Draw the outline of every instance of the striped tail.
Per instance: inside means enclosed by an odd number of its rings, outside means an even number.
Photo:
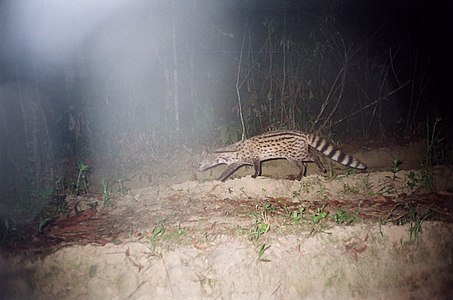
[[[368,167],[366,165],[353,157],[347,154],[336,148],[323,138],[312,134],[308,134],[308,141],[309,145],[325,155],[326,156],[335,161],[346,166],[362,170],[364,170]]]

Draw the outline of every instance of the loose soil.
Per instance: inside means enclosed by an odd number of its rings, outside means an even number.
[[[108,202],[100,192],[76,197],[67,195],[56,200],[68,203],[71,212],[30,231],[29,235],[2,250],[0,257],[0,298],[7,299],[347,299],[453,299],[453,172],[450,165],[430,169],[433,180],[430,192],[423,186],[429,183],[420,171],[415,170],[424,156],[421,144],[349,152],[369,165],[369,171],[361,173],[351,173],[336,164],[329,175],[317,174],[317,167],[309,167],[308,176],[299,181],[293,180],[297,170],[287,162],[279,160],[263,163],[263,177],[251,178],[253,170],[245,167],[224,183],[214,180],[224,168],[219,167],[203,173],[196,172],[193,167],[194,156],[188,152],[167,158],[158,164],[135,169],[125,186],[130,189],[124,194],[113,191],[119,187],[113,184]],[[394,157],[404,161],[400,167],[392,170]],[[103,173],[102,167],[94,168],[93,178]]]

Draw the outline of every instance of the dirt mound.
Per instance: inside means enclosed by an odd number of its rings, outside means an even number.
[[[127,195],[112,194],[108,205],[103,207],[101,195],[65,199],[70,203],[77,203],[78,212],[47,225],[40,234],[31,236],[26,247],[16,247],[24,250],[18,254],[2,252],[0,294],[9,299],[35,298],[40,299],[266,299],[323,299],[330,298],[351,299],[442,298],[452,296],[453,266],[451,259],[453,253],[452,196],[447,193],[422,194],[421,174],[414,171],[399,171],[340,175],[329,179],[314,174],[301,181],[265,178],[254,179],[249,176],[226,181],[193,181],[134,190]],[[446,174],[452,170],[446,168],[438,171],[439,192],[451,185]]]

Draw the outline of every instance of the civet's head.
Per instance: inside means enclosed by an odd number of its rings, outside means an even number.
[[[203,159],[198,162],[198,169],[199,171],[203,171],[212,167],[216,166],[220,164],[231,164],[236,157],[236,154],[233,152],[215,152],[213,153],[207,154],[203,156]]]

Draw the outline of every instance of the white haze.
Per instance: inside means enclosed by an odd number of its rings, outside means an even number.
[[[122,0],[33,0],[23,1],[11,0],[3,2],[1,10],[6,13],[7,20],[6,28],[7,32],[7,41],[10,51],[26,50],[26,52],[39,62],[64,63],[73,52],[78,49],[89,35],[101,24],[132,1]]]
[[[13,60],[10,64],[14,66],[15,62],[28,62],[33,66],[25,70],[37,70],[38,74],[28,76],[47,76],[52,79],[52,72],[59,75],[63,69],[66,82],[74,83],[77,78],[84,80],[83,95],[88,99],[90,107],[100,114],[95,119],[96,124],[90,124],[98,132],[103,132],[120,121],[129,120],[126,116],[136,116],[133,126],[142,128],[159,121],[164,109],[164,68],[171,66],[171,30],[170,1],[84,0],[62,0],[24,1],[8,0],[0,4],[1,26],[0,31],[7,46],[0,46],[6,55]],[[190,6],[194,1],[175,1],[177,5],[175,11],[187,11],[183,6]],[[132,124],[120,124],[128,127]]]

